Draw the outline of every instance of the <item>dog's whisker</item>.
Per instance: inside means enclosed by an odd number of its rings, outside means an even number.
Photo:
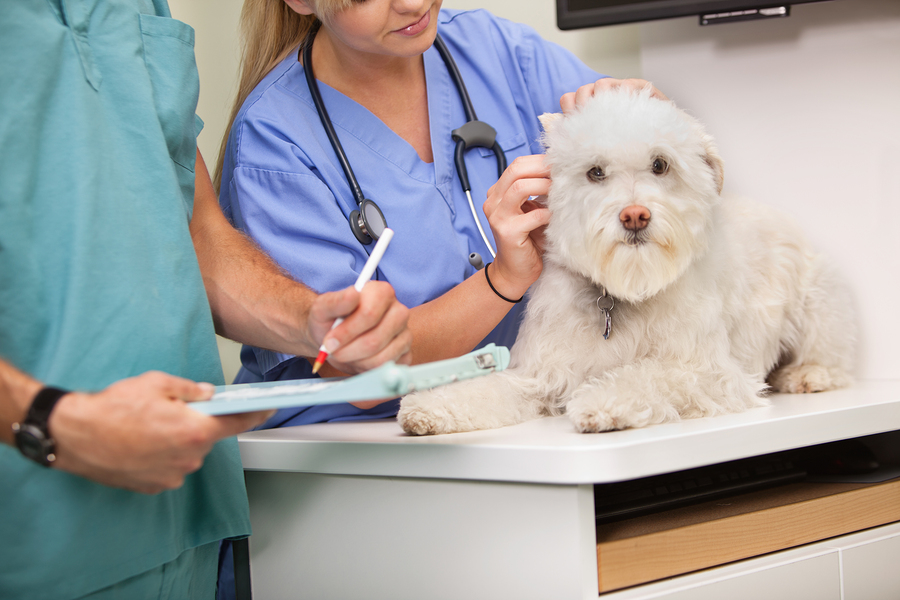
[[[642,245],[649,241],[648,236],[646,236],[641,233],[627,232],[625,235],[625,243],[626,245],[634,247]]]

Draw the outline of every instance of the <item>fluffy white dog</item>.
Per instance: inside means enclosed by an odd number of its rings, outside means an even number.
[[[553,183],[546,203],[552,212],[542,275],[529,292],[529,304],[506,371],[405,397],[398,416],[403,429],[412,434],[435,434],[502,427],[542,416],[567,413],[580,432],[600,432],[739,411],[768,403],[762,395],[769,389],[786,392],[818,392],[850,384],[852,350],[848,294],[822,256],[814,253],[794,224],[767,207],[720,197],[723,180],[722,162],[712,141],[699,122],[669,102],[625,90],[600,93],[575,114],[544,120],[544,140]]]

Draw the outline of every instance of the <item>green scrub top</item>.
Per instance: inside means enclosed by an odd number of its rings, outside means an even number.
[[[79,390],[99,390],[114,381],[153,369],[219,385],[223,380],[210,312],[189,233],[197,134],[202,125],[195,114],[199,85],[190,26],[172,19],[165,0],[20,0],[5,3],[0,14],[0,289],[0,357],[50,385]],[[224,538],[249,535],[248,506],[235,439],[219,443],[198,472],[189,476],[181,489],[148,496],[108,487],[29,462],[10,446],[0,446],[0,598],[61,599],[80,596],[173,560],[183,550]]]

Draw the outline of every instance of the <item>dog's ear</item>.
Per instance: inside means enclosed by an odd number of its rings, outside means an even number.
[[[713,171],[714,176],[718,193],[721,194],[724,184],[724,163],[711,137],[704,134],[704,142],[705,154],[703,158]]]
[[[563,114],[561,113],[544,113],[538,117],[543,129],[545,133],[549,133],[552,129],[555,122],[562,118]]]
[[[540,140],[545,150],[549,149],[548,139],[557,122],[562,118],[563,114],[561,113],[544,113],[538,117],[543,129],[543,133]]]

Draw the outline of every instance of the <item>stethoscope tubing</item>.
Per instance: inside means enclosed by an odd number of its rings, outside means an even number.
[[[467,121],[463,126],[453,131],[453,138],[457,143],[454,154],[454,163],[469,205],[471,212],[480,234],[492,257],[497,256],[482,225],[473,201],[464,158],[465,152],[471,147],[490,147],[496,156],[498,168],[498,179],[507,167],[506,155],[496,140],[496,132],[491,126],[478,120],[470,97],[458,68],[441,36],[437,33],[434,43],[446,66],[462,102]],[[317,22],[309,32],[300,49],[307,84],[321,122],[347,180],[359,211],[353,211],[350,218],[351,226],[361,243],[371,243],[371,239],[359,235],[353,221],[357,216],[363,222],[367,213],[364,203],[371,205],[380,216],[383,229],[387,224],[382,212],[375,202],[365,198],[336,132],[322,98],[312,67],[312,43],[321,24]]]
[[[323,100],[313,71],[311,54],[313,38],[321,25],[317,22],[301,46],[302,60],[306,80],[316,109],[327,136],[333,148],[353,194],[357,206],[361,206],[365,198],[347,157],[334,128],[328,112]]]
[[[434,41],[434,45],[444,61],[453,82],[456,87],[462,102],[467,121],[474,121],[478,120],[472,103],[462,79],[461,74],[454,60],[441,36],[437,34]]]

